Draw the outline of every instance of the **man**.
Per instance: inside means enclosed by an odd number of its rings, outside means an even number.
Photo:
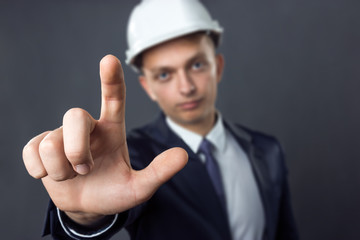
[[[51,233],[55,239],[106,239],[123,227],[127,229],[132,239],[297,239],[290,203],[284,159],[279,145],[274,138],[225,121],[215,107],[217,85],[221,79],[224,63],[223,56],[215,52],[222,29],[210,16],[205,8],[197,0],[145,0],[137,6],[130,17],[128,37],[129,41],[128,60],[140,73],[139,80],[141,85],[152,100],[157,102],[163,112],[156,121],[132,131],[126,139],[124,122],[125,86],[120,62],[113,56],[109,55],[103,58],[100,65],[102,96],[101,116],[99,120],[94,119],[83,109],[71,109],[65,114],[62,127],[50,132],[46,132],[36,137],[25,146],[23,154],[26,167],[31,176],[41,178],[51,198],[45,230],[45,234]]]

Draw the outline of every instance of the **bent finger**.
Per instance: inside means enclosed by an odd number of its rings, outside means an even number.
[[[47,174],[46,170],[41,160],[41,158],[39,152],[39,148],[40,142],[51,132],[49,131],[42,133],[32,139],[24,146],[22,154],[24,163],[27,170],[30,175],[35,178],[38,179],[45,177]]]
[[[63,128],[58,128],[47,135],[41,142],[39,147],[39,151],[43,165],[45,168],[49,177],[55,181],[62,181],[73,178],[76,174],[66,156],[64,151],[63,138]]]
[[[78,108],[74,108],[69,110],[64,116],[63,121],[63,128],[64,148],[65,154],[67,158],[70,162],[76,172],[82,175],[87,174],[91,169],[93,165],[93,161],[90,149],[90,135],[94,128],[96,124],[96,120],[93,119],[89,113],[82,109]]]

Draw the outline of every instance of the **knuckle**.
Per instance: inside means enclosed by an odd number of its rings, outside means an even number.
[[[73,109],[69,109],[64,115],[63,121],[64,119],[64,121],[68,120],[77,119],[81,119],[86,118],[87,114],[88,113],[84,110],[80,108],[71,108]]]
[[[52,139],[50,138],[45,138],[40,142],[39,149],[40,155],[44,154],[48,155],[49,154],[53,154],[53,153],[58,151],[57,149],[60,147],[58,143]]]
[[[24,146],[23,151],[22,153],[24,162],[28,162],[26,161],[31,158],[32,155],[38,151],[38,147],[34,144],[30,142],[28,144]]]
[[[29,143],[24,147],[23,152],[23,158],[24,164],[30,176],[34,178],[39,179],[45,177],[47,174],[46,170],[43,167],[40,159],[36,159],[36,157],[33,157],[38,155],[37,150],[38,152],[38,148],[37,144]]]

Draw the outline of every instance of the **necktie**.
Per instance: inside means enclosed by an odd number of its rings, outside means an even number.
[[[215,159],[212,154],[211,149],[212,145],[209,141],[204,138],[200,145],[199,152],[203,153],[205,156],[206,161],[205,164],[206,167],[209,175],[211,179],[217,194],[221,202],[221,203],[225,210],[226,210],[225,194],[224,193],[221,175],[219,167]]]

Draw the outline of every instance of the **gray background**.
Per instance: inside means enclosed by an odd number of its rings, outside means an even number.
[[[277,136],[284,146],[289,166],[294,209],[302,239],[311,240],[328,239],[360,239],[360,173],[360,110],[359,104],[360,70],[360,40],[359,1],[335,0],[228,0],[224,1],[209,0],[205,2],[215,18],[226,28],[221,51],[225,55],[226,63],[224,78],[220,85],[218,105],[225,117]],[[100,95],[98,72],[98,62],[104,54],[112,53],[124,61],[126,23],[131,9],[137,1],[64,0],[52,1],[2,1],[0,3],[0,105],[1,109],[0,128],[0,188],[1,192],[0,217],[1,239],[39,239],[48,198],[40,182],[28,176],[22,162],[21,151],[28,140],[43,131],[58,127],[66,110],[73,107],[83,107],[96,117],[99,115]],[[141,125],[156,116],[157,106],[150,102],[138,84],[136,75],[125,65],[127,89],[127,112],[126,119],[128,129]]]

